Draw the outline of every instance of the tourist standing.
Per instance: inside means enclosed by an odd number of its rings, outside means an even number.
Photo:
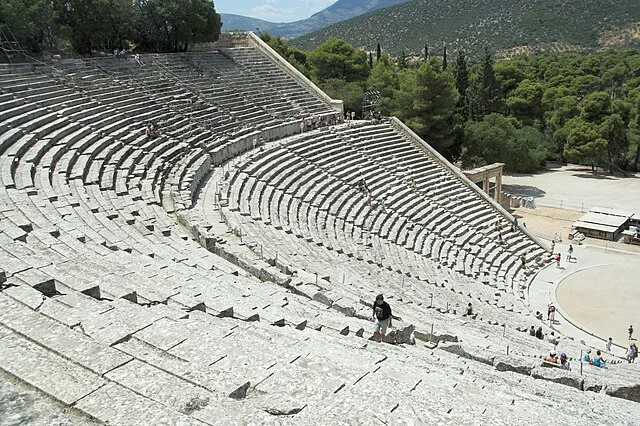
[[[378,294],[374,302],[373,307],[372,320],[376,320],[376,326],[374,330],[374,338],[378,338],[380,342],[384,342],[387,328],[392,326],[392,314],[391,309],[388,303],[384,301],[383,294]]]

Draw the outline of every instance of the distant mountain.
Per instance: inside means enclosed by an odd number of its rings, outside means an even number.
[[[397,54],[403,50],[408,54],[420,54],[427,43],[431,53],[441,54],[443,45],[447,44],[449,53],[461,48],[470,53],[479,52],[486,47],[495,52],[500,52],[504,55],[535,51],[566,51],[595,50],[600,48],[640,46],[640,33],[637,29],[640,22],[640,8],[637,0],[418,0],[413,0],[381,10],[374,11],[327,27],[292,40],[292,44],[306,50],[314,49],[329,37],[339,37],[358,47],[373,51],[379,41],[384,50]]]
[[[330,6],[306,19],[290,23],[276,23],[234,14],[221,14],[223,26],[221,30],[226,31],[236,30],[253,31],[257,28],[261,31],[265,31],[273,35],[279,35],[285,37],[299,36],[325,27],[329,25],[373,11],[399,4],[406,2],[410,0],[339,0]]]

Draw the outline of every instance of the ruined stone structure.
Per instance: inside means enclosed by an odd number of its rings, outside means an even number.
[[[0,71],[0,413],[0,423],[219,424],[251,423],[355,424],[377,420],[386,424],[451,422],[568,423],[638,423],[640,394],[636,365],[612,364],[609,370],[577,366],[582,344],[563,338],[558,348],[574,357],[572,372],[544,366],[540,357],[551,349],[548,343],[530,337],[526,331],[533,322],[526,300],[527,280],[548,262],[544,246],[524,230],[508,231],[513,217],[397,120],[327,124],[342,114],[342,102],[331,100],[250,33],[225,36],[215,51],[141,56],[139,61],[102,58],[1,66]],[[386,344],[370,341],[373,297],[382,291],[396,316]],[[473,302],[474,316],[462,316],[468,303]],[[316,127],[300,129],[308,118]],[[365,179],[366,191],[356,184]]]

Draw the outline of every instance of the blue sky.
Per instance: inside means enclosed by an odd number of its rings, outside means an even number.
[[[290,22],[304,19],[336,2],[336,0],[213,0],[217,13],[230,13],[252,17],[274,22]]]

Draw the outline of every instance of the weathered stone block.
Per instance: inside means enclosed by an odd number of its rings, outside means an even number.
[[[605,394],[615,397],[625,399],[636,402],[640,402],[640,382],[635,384],[619,385],[609,385],[605,390]]]
[[[549,367],[537,366],[530,371],[532,377],[557,383],[576,388],[576,389],[583,390],[583,378],[578,373],[554,367]]]
[[[493,365],[494,361],[494,357],[490,355],[483,353],[471,353],[466,351],[460,344],[443,343],[438,346],[439,349],[444,350],[448,352],[456,354],[462,357],[486,364]]]
[[[413,335],[415,328],[412,324],[405,327],[398,329],[394,329],[387,334],[386,338],[386,342],[392,344],[415,344],[414,336]]]
[[[528,361],[521,358],[513,357],[499,356],[494,358],[494,367],[499,371],[510,371],[525,375],[530,375],[532,370],[536,366],[530,361]]]

